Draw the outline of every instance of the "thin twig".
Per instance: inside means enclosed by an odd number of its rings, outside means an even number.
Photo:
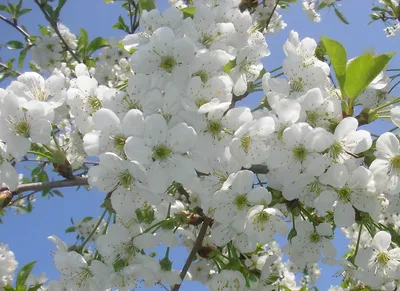
[[[203,240],[206,234],[207,229],[210,224],[212,220],[210,217],[205,217],[204,221],[202,225],[196,240],[192,249],[180,274],[180,277],[183,281],[193,261],[194,260],[198,250],[201,248]],[[172,289],[172,291],[178,291],[180,288],[181,284],[176,284]]]
[[[42,4],[40,4],[38,0],[34,0],[34,1],[38,6],[44,15],[46,19],[52,27],[59,38],[63,44],[64,47],[71,55],[77,62],[81,63],[81,61],[71,48],[69,46],[61,34],[59,30],[56,22],[50,17]]]
[[[13,27],[21,33],[26,39],[30,39],[30,35],[21,27],[19,26],[15,23],[14,23],[2,15],[0,15],[0,19],[1,19],[8,24]]]

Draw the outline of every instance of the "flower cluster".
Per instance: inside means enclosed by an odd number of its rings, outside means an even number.
[[[84,169],[89,185],[107,194],[102,218],[84,220],[73,225],[80,243],[69,247],[55,235],[48,238],[57,245],[53,261],[61,277],[40,290],[129,290],[136,286],[168,285],[172,288],[187,278],[207,284],[210,290],[282,290],[304,290],[312,287],[319,276],[318,262],[340,265],[351,275],[346,282],[352,285],[391,288],[400,277],[399,239],[389,231],[398,228],[400,157],[399,138],[390,131],[374,140],[366,129],[359,129],[360,119],[347,114],[346,97],[332,83],[330,66],[315,52],[320,48],[314,39],[302,38],[292,30],[283,48],[285,55],[280,78],[263,69],[262,59],[270,54],[264,34],[277,32],[286,26],[276,10],[276,3],[253,8],[243,7],[243,1],[197,1],[193,15],[185,15],[186,1],[172,1],[176,5],[162,12],[155,9],[142,14],[142,32],[126,35],[120,44],[115,43],[103,49],[93,67],[83,63],[74,63],[68,70],[57,65],[62,49],[51,31],[36,44],[33,59],[43,70],[52,72],[48,79],[35,72],[23,73],[4,90],[0,88],[0,182],[12,192],[19,187],[18,175],[10,162],[36,155],[54,165],[55,170],[67,180],[75,180],[74,171]],[[388,77],[381,73],[359,97],[358,102],[365,110],[388,107],[397,102],[390,94]],[[168,253],[179,244],[197,253],[188,273],[175,270]],[[344,229],[353,242],[346,259],[337,260],[332,240],[336,226]],[[12,252],[0,247],[1,286],[9,284],[16,266]],[[234,106],[249,94],[258,91],[264,94],[261,105],[254,109]],[[65,26],[58,26],[68,45],[74,50],[77,45],[77,39]],[[314,21],[320,21],[313,2],[303,1],[303,7]],[[393,123],[400,126],[400,107],[392,107],[390,112]],[[30,277],[31,285],[42,285],[47,279]],[[287,238],[287,244],[281,248],[275,241],[276,236]],[[296,280],[297,273],[305,273],[300,281]],[[319,1],[330,5],[335,1]],[[381,217],[387,211],[390,217]]]

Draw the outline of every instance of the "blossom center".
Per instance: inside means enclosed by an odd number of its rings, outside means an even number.
[[[400,155],[397,155],[395,156],[390,159],[390,163],[392,167],[396,169],[400,169]]]
[[[119,177],[120,181],[122,184],[124,188],[131,188],[129,187],[133,184],[134,180],[133,176],[132,176],[128,170],[126,170],[120,174]]]
[[[313,111],[308,111],[306,112],[307,116],[307,122],[314,127],[315,127],[317,120],[318,122],[319,114],[317,112]]]
[[[158,145],[153,148],[153,157],[152,155],[153,160],[158,161],[163,161],[167,160],[170,155],[172,154],[172,150],[166,146],[164,145]]]
[[[246,206],[247,206],[247,198],[245,194],[240,194],[242,195],[239,195],[235,198],[234,203],[240,211],[242,209]]]
[[[218,136],[221,132],[223,127],[221,122],[217,120],[212,120],[207,123],[207,131],[211,133],[214,136]]]
[[[89,96],[88,99],[89,104],[94,111],[96,111],[103,107],[102,106],[101,101],[95,96]]]
[[[200,77],[201,81],[204,83],[206,83],[208,81],[209,77],[206,71],[204,70],[200,70],[202,71],[199,71],[193,74],[193,76],[197,76]]]
[[[307,156],[308,153],[306,149],[303,145],[296,147],[292,149],[292,150],[294,157],[296,160],[301,162],[304,161]]]
[[[257,214],[256,221],[257,223],[261,224],[265,224],[270,218],[270,214],[264,211],[261,211],[261,212]]]
[[[337,192],[339,197],[342,201],[346,203],[347,202],[348,202],[350,197],[352,193],[351,189],[348,187],[344,187],[340,189]]]
[[[249,153],[248,152],[250,145],[251,139],[249,135],[245,135],[241,137],[241,146],[245,152],[245,153]]]
[[[124,146],[125,146],[126,138],[124,135],[121,134],[114,137],[114,145],[115,149],[120,150],[118,151],[123,150]]]
[[[302,92],[304,88],[302,81],[303,81],[302,78],[299,78],[299,79],[292,82],[291,82],[290,86],[291,90],[290,90],[291,92],[289,93],[296,92]]]
[[[30,125],[25,121],[21,121],[15,125],[15,133],[21,136],[28,138],[30,137],[29,131],[30,129]]]
[[[196,106],[199,108],[203,105],[209,102],[204,98],[198,98],[200,99],[196,99],[195,102]]]
[[[309,239],[310,237],[310,242],[314,243],[318,243],[319,242],[321,238],[319,234],[317,232],[313,232],[312,234],[311,232]]]
[[[171,56],[163,56],[162,55],[161,60],[160,68],[168,72],[168,73],[172,73],[173,70],[177,63],[173,57]]]
[[[333,141],[335,142],[331,145],[330,150],[331,153],[334,160],[337,160],[339,156],[342,151],[342,147],[339,141]]]
[[[379,252],[376,257],[376,261],[381,265],[386,265],[389,261],[390,260],[389,255],[385,252]]]

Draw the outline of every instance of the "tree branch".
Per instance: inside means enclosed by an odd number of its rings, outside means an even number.
[[[38,6],[44,15],[46,19],[54,30],[57,35],[63,44],[64,47],[71,55],[77,62],[81,63],[80,59],[78,57],[74,52],[69,46],[65,40],[62,36],[58,28],[57,24],[48,14],[41,3],[40,4],[38,0],[34,0],[34,1]]]
[[[13,192],[17,194],[18,194],[29,191],[33,191],[42,190],[46,188],[61,188],[66,187],[81,186],[85,186],[89,185],[88,182],[88,178],[78,177],[79,176],[74,176],[74,178],[69,180],[69,179],[57,181],[40,182],[34,183],[20,184],[17,189]]]
[[[26,39],[29,39],[30,37],[30,35],[22,28],[15,23],[14,23],[2,15],[0,15],[0,19],[2,20],[19,31]]]
[[[264,165],[255,164],[257,165],[252,165],[251,167],[246,169],[247,168],[242,168],[242,170],[249,170],[256,174],[267,174],[269,171],[268,167]]]
[[[202,225],[196,240],[192,249],[180,274],[180,277],[183,281],[193,261],[194,260],[198,250],[201,248],[203,240],[205,236],[207,229],[210,224],[212,220],[210,217],[205,217],[204,221]],[[181,284],[176,284],[172,289],[172,291],[177,291],[181,288]]]

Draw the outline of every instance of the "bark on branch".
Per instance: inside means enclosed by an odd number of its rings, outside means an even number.
[[[205,218],[201,227],[199,233],[192,249],[180,274],[180,277],[183,281],[199,249],[201,248],[203,240],[206,234],[208,226],[209,226],[212,220],[210,217],[205,217]],[[181,284],[176,284],[172,289],[172,291],[177,291],[181,288]]]
[[[61,188],[65,187],[82,186],[87,186],[88,184],[88,178],[78,177],[79,176],[74,176],[74,178],[69,180],[69,179],[62,180],[58,181],[53,181],[43,182],[31,183],[23,184],[19,185],[17,189],[14,191],[17,195],[18,194],[29,191],[35,191],[42,190],[48,188]]]

